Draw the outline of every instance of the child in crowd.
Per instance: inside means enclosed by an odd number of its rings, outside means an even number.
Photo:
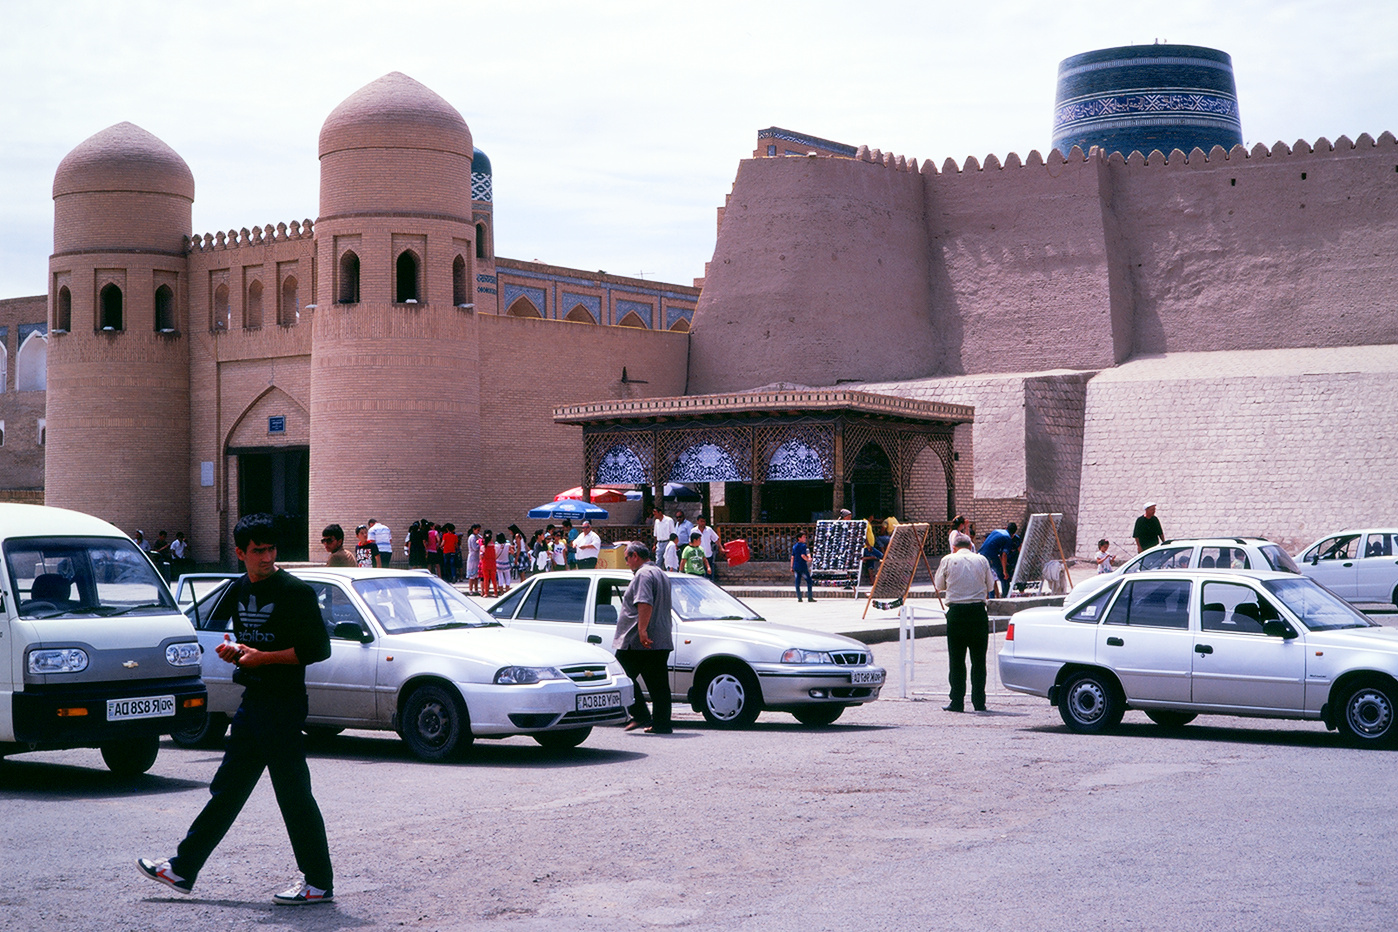
[[[1104,538],[1098,541],[1098,551],[1095,555],[1095,561],[1097,565],[1097,573],[1102,574],[1112,573],[1113,567],[1114,557],[1109,551],[1110,541]]]

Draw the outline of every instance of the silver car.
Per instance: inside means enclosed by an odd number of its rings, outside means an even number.
[[[1032,608],[1014,615],[999,657],[1000,676],[1006,688],[1046,698],[1058,706],[1063,721],[1073,732],[1096,733],[1117,726],[1128,709],[1138,709],[1163,727],[1180,727],[1204,713],[1322,721],[1357,746],[1390,746],[1398,742],[1398,630],[1379,626],[1335,594],[1303,576],[1271,572],[1161,571],[1123,576],[1090,598],[1064,608]]]
[[[1289,554],[1277,544],[1260,537],[1218,537],[1214,538],[1178,539],[1167,541],[1134,556],[1112,572],[1092,575],[1080,580],[1065,600],[1065,604],[1075,604],[1123,576],[1145,571],[1181,569],[1264,570],[1301,574],[1300,570]]]
[[[346,728],[397,730],[414,754],[426,761],[441,761],[463,753],[475,738],[498,738],[524,734],[548,748],[572,748],[587,739],[593,725],[624,722],[634,686],[611,654],[589,644],[509,630],[438,578],[425,573],[374,569],[299,568],[289,571],[315,590],[323,621],[331,635],[331,658],[307,667],[308,733],[334,734]],[[219,741],[241,700],[242,688],[232,682],[233,667],[218,658],[213,649],[232,628],[233,588],[230,580],[201,597],[187,609],[204,651],[202,672],[209,689],[209,717],[203,727],[173,736],[187,746]]]
[[[1350,530],[1330,535],[1312,544],[1297,558],[1303,574],[1319,582],[1349,601],[1359,603],[1376,603],[1391,602],[1398,607],[1398,528]]]
[[[838,719],[845,709],[877,699],[886,678],[885,670],[875,664],[867,646],[850,638],[767,622],[749,607],[703,577],[670,572],[675,649],[670,656],[671,687],[678,700],[687,701],[712,724],[737,728],[752,724],[763,710],[789,712],[806,725],[829,725]],[[538,574],[489,607],[490,614],[516,628],[562,636],[611,648],[623,594],[633,577],[629,570],[588,570]]]

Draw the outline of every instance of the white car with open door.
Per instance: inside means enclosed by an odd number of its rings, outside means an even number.
[[[1330,535],[1312,544],[1297,559],[1303,574],[1319,582],[1350,602],[1370,604],[1391,602],[1398,607],[1398,529],[1378,529],[1352,530]]]

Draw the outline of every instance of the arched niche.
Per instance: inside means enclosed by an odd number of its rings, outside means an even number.
[[[24,341],[17,354],[16,371],[16,391],[46,391],[46,372],[47,336],[36,331],[30,334]]]
[[[528,297],[521,296],[516,301],[511,304],[507,312],[507,316],[527,318],[542,318],[543,315]]]

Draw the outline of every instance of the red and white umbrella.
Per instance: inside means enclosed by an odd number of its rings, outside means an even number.
[[[623,502],[628,500],[627,494],[623,491],[615,489],[594,487],[590,491],[591,502],[595,504],[606,504]],[[575,500],[583,500],[582,487],[574,487],[556,495],[554,501],[560,501],[568,499]]]

